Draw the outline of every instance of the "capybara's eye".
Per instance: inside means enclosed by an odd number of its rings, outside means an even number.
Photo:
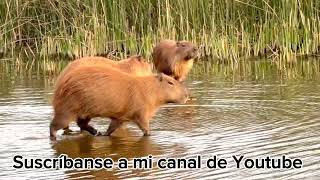
[[[170,81],[167,82],[169,83],[167,84],[174,85],[174,83]]]

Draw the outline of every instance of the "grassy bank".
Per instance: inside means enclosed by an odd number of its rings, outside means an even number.
[[[141,0],[134,1],[124,0],[71,0],[67,1],[49,0],[45,1],[39,0],[1,0],[0,5],[0,56],[10,57],[25,56],[30,57],[39,56],[43,59],[54,56],[61,58],[100,54],[118,57],[123,57],[129,54],[142,54],[149,57],[154,43],[162,39],[183,39],[191,41],[201,46],[201,55],[211,56],[215,59],[222,59],[232,62],[254,56],[262,56],[270,58],[278,58],[288,60],[293,60],[298,56],[311,55],[318,56],[320,49],[320,2],[316,0],[259,0],[255,1],[247,0]]]

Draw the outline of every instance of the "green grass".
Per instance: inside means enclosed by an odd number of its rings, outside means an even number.
[[[49,58],[60,59],[102,54],[122,58],[129,54],[141,54],[150,58],[153,45],[161,39],[182,39],[192,41],[201,47],[200,52],[202,56],[209,56],[214,60],[218,59],[233,63],[243,59],[247,59],[254,56],[260,56],[272,59],[283,59],[287,61],[294,61],[299,56],[319,56],[320,44],[320,2],[316,0],[208,0],[141,0],[134,1],[128,0],[68,0],[49,0],[45,1],[39,0],[1,0],[0,5],[0,56],[18,59],[23,56],[28,58],[39,57],[44,60]]]

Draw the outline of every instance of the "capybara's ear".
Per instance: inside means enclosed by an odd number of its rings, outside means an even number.
[[[158,72],[157,77],[159,80],[160,81],[162,81],[164,76],[164,74],[163,73],[159,73]]]
[[[176,45],[179,46],[180,46],[181,42],[182,41],[176,41]]]

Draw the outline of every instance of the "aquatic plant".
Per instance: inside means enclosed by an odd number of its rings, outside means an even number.
[[[247,0],[203,0],[199,1],[191,0],[140,0],[134,1],[124,0],[85,0],[81,1],[75,0],[64,1],[52,0],[43,1],[39,0],[2,0],[0,4],[0,56],[12,57],[23,56],[30,57],[39,56],[43,59],[61,59],[78,57],[86,55],[103,55],[121,58],[129,54],[142,54],[150,58],[153,45],[161,39],[183,39],[191,41],[201,46],[200,52],[202,56],[211,56],[213,60],[224,60],[232,63],[253,56],[261,56],[273,59],[295,60],[297,56],[319,56],[320,38],[319,26],[320,18],[320,2],[316,0],[259,0],[255,1]]]

